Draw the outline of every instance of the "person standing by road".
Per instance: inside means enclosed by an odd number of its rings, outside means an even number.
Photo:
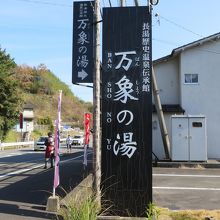
[[[71,151],[72,140],[70,136],[69,134],[66,140],[67,152],[70,151]]]
[[[45,142],[46,149],[45,154],[45,164],[44,169],[48,168],[47,167],[47,164],[50,159],[51,167],[52,168],[53,168],[54,160],[54,139],[52,135],[52,132],[49,132],[48,135],[48,137]]]

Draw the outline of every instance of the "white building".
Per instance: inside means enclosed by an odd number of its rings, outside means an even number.
[[[26,104],[23,109],[23,128],[21,129],[19,124],[16,125],[16,128],[17,132],[32,132],[34,129],[34,113],[33,108],[31,104]]]
[[[218,33],[202,39],[180,47],[173,50],[171,54],[154,61],[153,64],[160,94],[161,102],[163,107],[165,119],[170,139],[171,139],[171,115],[178,114],[205,115],[207,120],[207,153],[208,159],[215,158],[220,159],[220,33]],[[154,111],[153,118],[153,152],[161,159],[165,158],[165,155],[157,117]]]

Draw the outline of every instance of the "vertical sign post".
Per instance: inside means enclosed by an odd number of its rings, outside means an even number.
[[[78,2],[74,2],[73,13],[73,51],[72,74],[72,84],[85,83],[93,83],[93,66],[94,68],[93,53],[94,50],[93,45],[93,19],[94,1],[82,1]]]
[[[100,68],[100,19],[101,21],[100,14],[100,0],[95,0],[94,19],[95,28],[94,55],[94,59],[93,90],[93,150],[94,148],[93,155],[93,168],[94,174],[93,189],[95,193],[96,197],[96,200],[99,207],[101,204],[101,192],[100,188],[101,174],[101,132],[101,122],[100,118],[101,112],[101,104],[100,97],[101,99],[100,92],[101,94],[100,87],[101,83]]]
[[[130,216],[142,216],[146,215],[146,207],[152,200],[152,103],[151,80],[152,61],[151,42],[151,17],[149,11],[149,7],[132,7],[104,8],[103,13],[103,40],[102,91],[102,182],[101,180],[104,197],[104,201],[109,201],[115,215]]]
[[[23,131],[22,133],[23,125],[23,113],[20,113],[19,118],[19,123],[21,131],[21,141],[23,141]]]

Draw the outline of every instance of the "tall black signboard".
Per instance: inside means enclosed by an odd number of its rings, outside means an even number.
[[[103,202],[110,201],[114,214],[124,216],[130,215],[137,216],[144,216],[146,209],[148,203],[152,201],[152,106],[151,79],[151,62],[152,58],[151,45],[151,18],[148,7],[121,7],[119,8],[104,8],[103,13],[103,44],[102,87],[102,178]]]
[[[94,1],[82,1],[78,2],[74,2],[73,13],[73,49],[72,72],[72,84],[83,83],[93,83],[93,68],[94,64],[93,53],[93,32],[94,27],[93,23],[93,19]]]

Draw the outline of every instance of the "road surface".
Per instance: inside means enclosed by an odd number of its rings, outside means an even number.
[[[57,216],[45,212],[46,204],[48,197],[52,194],[53,188],[53,181],[54,169],[43,169],[44,165],[44,152],[35,152],[31,149],[21,149],[23,150],[6,151],[0,152],[0,220],[11,219],[15,220],[18,219],[52,219]],[[60,169],[60,185],[56,191],[56,194],[63,197],[77,185],[87,175],[89,171],[85,172],[82,165],[83,155],[83,149],[79,147],[75,147],[72,153],[61,156]]]
[[[168,208],[173,210],[194,209],[207,209],[212,210],[220,208],[220,169],[213,169],[209,168],[207,169],[201,168],[197,169],[165,168],[154,168],[153,181],[153,197],[154,203],[159,206]]]

